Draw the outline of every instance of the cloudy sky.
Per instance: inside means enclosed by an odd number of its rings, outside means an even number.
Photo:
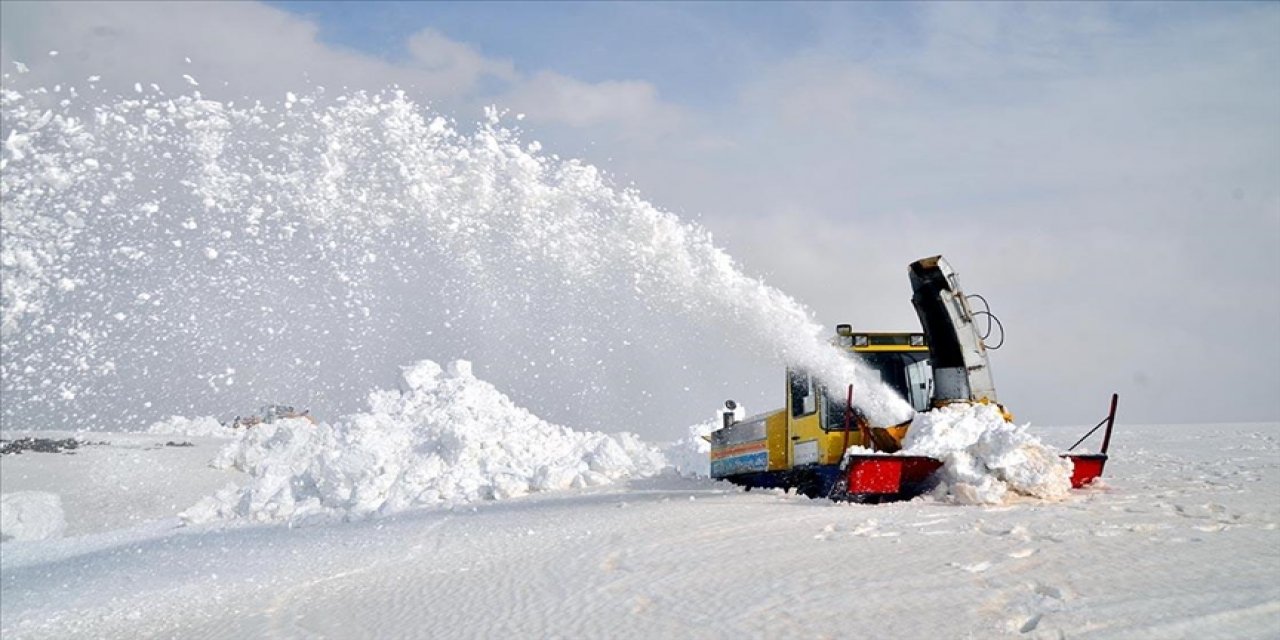
[[[1276,3],[971,4],[557,3],[5,3],[0,6],[0,56],[7,71],[22,60],[42,82],[77,82],[92,74],[123,90],[140,80],[180,89],[184,73],[200,78],[202,92],[214,98],[277,98],[294,87],[402,88],[465,123],[491,103],[526,116],[520,127],[547,150],[595,163],[657,205],[706,226],[746,268],[809,305],[821,322],[885,330],[915,327],[905,266],[914,259],[942,252],[957,267],[968,290],[985,295],[1008,331],[1006,346],[992,355],[1000,396],[1020,417],[1039,423],[1080,423],[1103,411],[1107,393],[1119,391],[1126,419],[1143,423],[1280,420],[1280,8]],[[763,387],[743,393],[762,409],[778,393]]]

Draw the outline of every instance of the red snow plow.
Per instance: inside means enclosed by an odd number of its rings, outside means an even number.
[[[942,461],[929,457],[897,454],[912,422],[888,426],[871,425],[853,404],[853,389],[828,390],[819,380],[800,368],[788,368],[786,403],[782,409],[737,421],[732,411],[724,414],[724,426],[711,433],[711,477],[747,487],[791,488],[811,497],[870,502],[909,499],[929,489]],[[912,301],[922,325],[923,333],[855,333],[850,325],[838,325],[833,344],[870,367],[920,414],[955,404],[994,405],[1006,422],[1013,418],[997,401],[987,355],[986,339],[999,323],[981,296],[966,296],[959,287],[957,275],[940,255],[913,262],[908,269],[913,289]],[[1108,415],[1062,455],[1073,462],[1072,486],[1079,489],[1100,476],[1106,461],[1118,398],[1113,394]],[[1070,453],[1105,424],[1106,429],[1099,453]],[[984,308],[974,311],[968,300],[981,300]],[[870,453],[848,453],[851,447],[860,447]],[[979,331],[979,322],[985,322],[985,332]]]
[[[943,461],[931,457],[880,453],[847,455],[840,466],[836,483],[828,495],[831,499],[870,503],[910,499],[932,488],[932,474],[943,466]],[[1071,460],[1073,464],[1071,483],[1073,488],[1082,488],[1101,476],[1105,465],[1118,402],[1118,394],[1113,394],[1108,415],[1074,444],[1062,457]],[[1105,425],[1102,447],[1098,453],[1070,453],[1078,446]]]

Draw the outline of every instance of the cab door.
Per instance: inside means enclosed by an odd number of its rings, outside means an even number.
[[[920,412],[927,411],[931,406],[932,401],[933,381],[932,370],[929,359],[925,358],[913,362],[905,367],[905,374],[909,400],[915,410]]]
[[[819,463],[820,445],[824,433],[821,427],[819,411],[819,391],[811,375],[804,371],[787,369],[788,393],[787,407],[788,459],[792,468]]]

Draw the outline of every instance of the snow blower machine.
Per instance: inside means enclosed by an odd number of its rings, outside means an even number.
[[[815,498],[869,502],[910,499],[926,491],[942,462],[936,458],[898,453],[912,421],[894,425],[872,425],[854,405],[855,388],[829,389],[803,369],[786,369],[786,404],[782,409],[739,420],[732,400],[722,414],[723,426],[710,434],[711,476],[748,488],[784,488]],[[998,404],[985,341],[999,323],[981,296],[965,296],[959,285],[957,275],[940,255],[915,261],[909,268],[914,304],[923,332],[855,332],[850,325],[837,325],[834,346],[861,360],[920,413],[958,402],[995,404],[1010,423],[1013,417]],[[1118,398],[1113,393],[1108,414],[1063,455],[1073,463],[1072,487],[1079,488],[1100,477],[1106,462]],[[1071,453],[1078,445],[1105,426],[1102,444],[1098,453]],[[981,301],[984,309],[973,311],[969,299]]]

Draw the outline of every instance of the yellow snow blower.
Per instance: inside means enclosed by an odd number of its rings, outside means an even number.
[[[735,422],[733,411],[724,412],[724,426],[711,434],[711,477],[747,487],[776,487],[795,490],[808,496],[869,502],[912,498],[928,488],[931,476],[943,463],[935,458],[898,454],[911,421],[896,425],[871,425],[853,404],[855,388],[828,389],[803,369],[787,368],[785,407]],[[988,361],[986,339],[999,323],[980,296],[965,296],[959,285],[957,275],[940,255],[915,261],[909,268],[914,304],[923,332],[857,332],[849,325],[837,325],[834,346],[861,360],[920,413],[955,402],[997,404],[997,396]],[[1099,454],[1063,454],[1074,463],[1073,487],[1081,487],[1100,476],[1106,461],[1118,398],[1113,394],[1108,415],[1074,447],[1105,425],[1106,429]],[[869,449],[871,453],[845,454],[853,446]],[[969,299],[982,300],[984,308],[974,312]],[[1000,406],[1007,421],[1013,417]]]

